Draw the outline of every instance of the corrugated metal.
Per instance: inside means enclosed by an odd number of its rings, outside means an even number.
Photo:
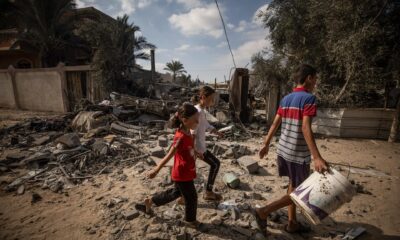
[[[395,112],[395,110],[379,109],[327,109],[319,109],[317,115],[313,122],[313,131],[316,133],[331,136],[350,138],[370,138],[387,139],[389,136],[391,126]]]

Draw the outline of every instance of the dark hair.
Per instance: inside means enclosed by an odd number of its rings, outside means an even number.
[[[294,74],[293,75],[293,80],[298,84],[304,84],[305,81],[308,76],[314,76],[317,74],[317,70],[312,66],[307,64],[300,64],[302,65],[298,66]]]
[[[191,104],[187,102],[186,102],[180,107],[173,117],[169,120],[168,127],[173,128],[177,128],[181,127],[182,123],[182,118],[189,118],[198,112],[197,108],[195,107]]]
[[[203,96],[207,97],[210,96],[215,93],[215,90],[211,87],[207,86],[203,86],[199,91],[199,94],[192,97],[191,100],[192,103],[195,104],[199,102],[201,97]]]

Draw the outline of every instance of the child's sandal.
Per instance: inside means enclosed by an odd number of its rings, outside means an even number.
[[[219,194],[212,192],[212,194],[211,195],[207,195],[205,192],[203,199],[207,201],[220,201],[222,200],[222,196]]]

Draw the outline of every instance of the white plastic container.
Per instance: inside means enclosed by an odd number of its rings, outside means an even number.
[[[330,172],[322,174],[315,172],[312,174],[299,186],[290,194],[291,198],[300,209],[305,216],[314,224],[318,224],[325,218],[336,210],[345,203],[351,201],[356,192],[351,183],[341,174],[336,170],[330,167]]]

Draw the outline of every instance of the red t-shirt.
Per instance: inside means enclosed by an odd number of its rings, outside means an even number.
[[[194,141],[192,136],[185,133],[179,129],[175,134],[172,146],[176,146],[177,150],[174,156],[174,163],[171,176],[173,181],[182,182],[187,181],[191,181],[196,178],[195,160]]]

